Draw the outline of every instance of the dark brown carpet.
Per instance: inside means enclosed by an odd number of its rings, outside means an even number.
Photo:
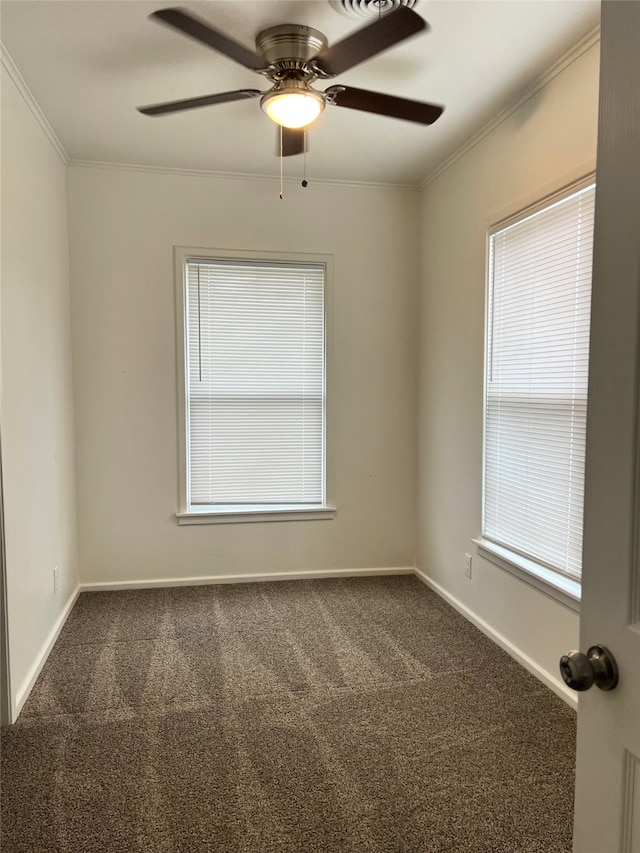
[[[16,725],[2,731],[2,849],[4,853],[326,853],[369,851],[386,853],[567,853],[571,850],[575,716],[569,708],[414,577],[403,577],[280,582],[82,594],[78,601]]]

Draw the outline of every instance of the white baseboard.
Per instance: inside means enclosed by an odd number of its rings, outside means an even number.
[[[550,673],[533,660],[466,606],[421,571],[415,567],[414,573],[424,584],[430,588],[471,622],[519,663],[572,707],[577,710],[578,698],[576,694],[564,685],[562,681]]]
[[[11,712],[11,723],[15,722],[31,691],[78,597],[82,588],[78,585],[72,594],[40,650],[22,685],[15,693],[15,699],[12,703]]]
[[[261,582],[328,578],[377,576],[384,575],[412,575],[416,570],[412,567],[385,567],[381,568],[328,569],[291,572],[228,575],[216,576],[203,576],[183,578],[168,578],[141,580],[84,583],[80,584],[80,591],[101,591],[168,587]]]

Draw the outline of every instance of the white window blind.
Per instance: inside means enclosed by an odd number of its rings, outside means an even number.
[[[196,259],[186,261],[187,297],[186,301],[189,504],[196,506],[301,506],[324,504],[324,418],[325,406],[324,265]]]
[[[595,186],[588,186],[492,234],[490,241],[490,258],[485,415],[484,504],[484,538],[571,577],[581,577],[584,476],[594,206]]]

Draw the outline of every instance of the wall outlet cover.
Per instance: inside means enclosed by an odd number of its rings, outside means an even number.
[[[465,576],[470,579],[472,575],[472,556],[468,554],[465,554]]]

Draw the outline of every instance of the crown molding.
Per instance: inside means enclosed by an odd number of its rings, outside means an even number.
[[[20,94],[52,145],[64,165],[68,165],[69,158],[64,148],[37,102],[3,44],[0,41],[0,58],[3,66]]]
[[[202,170],[175,167],[155,166],[140,164],[119,163],[104,161],[96,161],[71,159],[67,161],[69,167],[140,172],[144,173],[238,181],[265,182],[279,185],[280,181],[279,175],[272,175]],[[309,178],[309,186],[317,186],[340,187],[417,192],[419,188],[417,184],[406,184],[378,183],[363,181],[352,181],[333,179]],[[299,185],[300,178],[284,177],[284,185]]]
[[[446,171],[457,161],[465,155],[526,102],[590,49],[600,42],[600,27],[597,26],[578,42],[543,74],[537,78],[499,113],[470,138],[424,178],[418,185],[418,190],[423,190]]]

